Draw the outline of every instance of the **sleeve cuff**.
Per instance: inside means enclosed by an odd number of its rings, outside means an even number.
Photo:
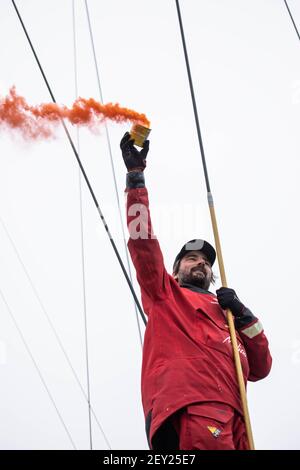
[[[253,324],[252,322],[249,327],[248,325],[241,330],[238,331],[247,337],[251,339],[262,333],[263,329],[263,326],[259,320],[255,320]]]
[[[241,317],[235,317],[235,325],[236,329],[241,329],[245,327],[256,320],[258,320],[248,308],[246,308],[243,313]]]
[[[143,171],[135,171],[127,173],[126,178],[126,188],[131,189],[140,188],[144,188],[145,186],[145,179]]]

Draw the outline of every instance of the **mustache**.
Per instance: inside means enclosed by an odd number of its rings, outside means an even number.
[[[203,269],[201,266],[197,266],[197,267],[192,268],[191,272],[195,272],[199,271],[206,275],[207,275],[207,272],[204,267]]]

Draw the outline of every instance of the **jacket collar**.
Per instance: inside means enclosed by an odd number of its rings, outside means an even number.
[[[192,284],[186,283],[184,283],[179,286],[182,287],[187,288],[192,291],[195,292],[203,294],[209,294],[214,295],[213,293],[207,290],[205,290]]]

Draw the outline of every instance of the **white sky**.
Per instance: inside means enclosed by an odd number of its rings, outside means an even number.
[[[249,384],[248,397],[255,442],[258,449],[299,449],[300,335],[298,268],[300,261],[298,242],[300,235],[298,218],[299,182],[300,44],[282,0],[180,0],[208,166],[218,219],[228,283],[264,324],[274,361],[270,376],[261,382]],[[59,131],[55,140],[29,144],[1,128],[0,153],[0,215],[4,225],[0,222],[0,287],[53,396],[77,449],[89,448],[87,404],[62,353],[7,235],[8,231],[32,280],[44,307],[59,336],[84,387],[86,382],[80,231],[78,167],[63,131]],[[203,176],[174,0],[110,0],[104,1],[88,0],[104,98],[147,114],[152,123],[151,146],[146,174],[154,224],[169,271],[179,249],[189,238],[202,237],[213,242]],[[91,394],[93,408],[113,449],[147,449],[140,392],[141,349],[132,298],[85,184],[83,190],[84,239]],[[0,297],[0,364],[1,386],[0,415],[0,449],[68,449],[72,446],[15,327],[4,301]],[[71,0],[18,0],[17,4],[58,102],[70,105],[75,97]],[[51,101],[10,1],[0,0],[0,94],[5,96],[12,85],[33,104]],[[105,133],[103,128],[98,136],[84,130],[80,132],[81,157],[108,223],[124,260],[125,255]],[[83,0],[75,0],[77,30],[79,95],[99,97]],[[122,209],[125,171],[118,143],[130,125],[108,124]],[[97,425],[93,419],[93,443],[95,449],[108,449]],[[288,0],[295,19],[300,28],[300,1]]]

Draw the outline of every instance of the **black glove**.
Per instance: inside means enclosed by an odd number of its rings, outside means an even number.
[[[235,291],[230,288],[222,287],[216,291],[218,302],[222,309],[230,309],[235,318],[235,325],[237,329],[242,328],[248,324],[253,322],[257,319],[249,309],[241,302],[237,296]]]
[[[232,313],[235,317],[239,317],[243,316],[243,312],[246,308],[241,302],[237,296],[235,291],[233,289],[225,287],[222,287],[216,291],[218,301],[223,310],[224,309],[230,309]]]
[[[120,147],[121,149],[124,162],[128,171],[128,172],[133,171],[143,171],[146,166],[146,160],[147,154],[149,150],[149,139],[144,142],[142,150],[138,151],[134,145],[134,140],[131,136],[129,132],[126,132],[122,139],[120,143]]]

